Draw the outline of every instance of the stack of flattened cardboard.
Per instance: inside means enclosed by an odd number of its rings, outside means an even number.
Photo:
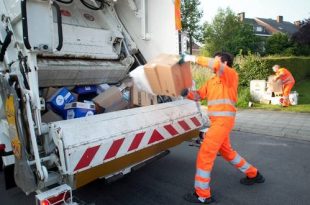
[[[282,81],[280,79],[275,82],[272,80],[276,77],[273,75],[271,75],[268,77],[267,86],[268,91],[273,92],[276,94],[282,94],[283,91],[282,90],[283,84],[282,86]]]
[[[158,104],[157,97],[156,95],[152,95],[152,94],[142,91],[139,90],[135,87],[137,86],[133,86],[132,94],[133,104],[139,106],[146,106]]]
[[[175,97],[179,96],[181,92],[184,88],[190,88],[192,85],[192,76],[191,72],[190,63],[186,62],[181,64],[179,63],[180,59],[179,55],[162,54],[157,57],[144,66],[145,68],[145,73],[149,82],[154,93],[158,95],[164,95],[168,96]]]

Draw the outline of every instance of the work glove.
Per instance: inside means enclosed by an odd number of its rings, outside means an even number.
[[[188,95],[189,91],[189,90],[190,89],[186,88],[181,91],[181,95],[182,97],[186,97]]]
[[[180,64],[184,63],[185,62],[191,62],[196,63],[196,56],[193,55],[183,54],[179,57],[181,57],[179,63]]]

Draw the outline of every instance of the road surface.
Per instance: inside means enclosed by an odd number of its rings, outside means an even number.
[[[220,157],[217,158],[213,172],[211,185],[213,193],[218,201],[216,204],[229,205],[306,205],[310,204],[310,142],[300,140],[274,137],[258,134],[254,134],[239,132],[233,132],[232,137],[234,148],[251,163],[259,168],[266,179],[265,183],[252,186],[244,186],[239,183],[239,180],[243,175]],[[92,202],[98,205],[184,205],[189,204],[181,198],[186,193],[192,191],[193,180],[195,171],[195,161],[198,148],[189,146],[187,141],[179,146],[172,149],[170,154],[166,157],[151,164],[111,184],[107,184],[102,180],[96,181],[79,190],[74,192],[80,199],[88,202]],[[10,205],[16,204],[29,205],[34,203],[34,198],[32,195],[27,197],[20,191],[16,189],[4,191],[2,173],[0,173],[0,192],[1,204]]]

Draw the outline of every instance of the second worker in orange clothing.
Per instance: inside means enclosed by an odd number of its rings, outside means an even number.
[[[281,79],[283,87],[282,89],[283,91],[283,99],[282,106],[284,107],[288,107],[290,104],[289,95],[295,83],[295,80],[291,73],[285,68],[280,68],[280,66],[278,65],[274,65],[273,68],[272,68],[276,75],[274,79],[274,81],[278,81],[276,80]]]
[[[193,100],[207,100],[208,106],[208,114],[210,121],[210,127],[206,133],[197,157],[195,181],[194,185],[195,191],[184,196],[184,199],[190,202],[194,203],[209,204],[215,201],[211,194],[210,186],[211,176],[211,172],[218,152],[220,152],[221,156],[246,175],[246,177],[240,180],[240,184],[251,185],[257,183],[263,183],[265,179],[254,166],[250,164],[232,148],[230,140],[230,133],[234,127],[236,111],[235,105],[237,101],[238,78],[238,74],[232,67],[233,61],[233,57],[230,53],[220,52],[215,54],[215,58],[198,57],[186,55],[183,60],[193,62],[210,69],[214,72],[215,76],[209,80],[197,91],[193,91],[183,90],[182,95]]]

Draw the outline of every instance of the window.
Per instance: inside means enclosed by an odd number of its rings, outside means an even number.
[[[263,27],[261,26],[257,26],[256,29],[257,32],[262,32],[263,31]]]

